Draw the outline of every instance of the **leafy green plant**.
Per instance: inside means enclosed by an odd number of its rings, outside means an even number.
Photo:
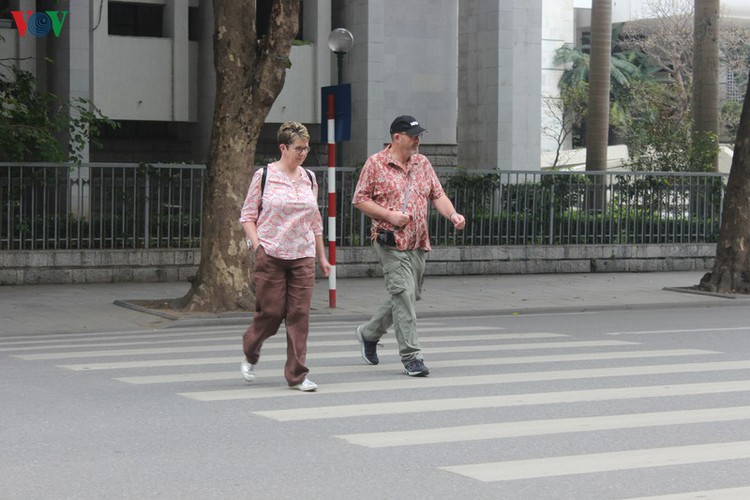
[[[59,129],[59,124],[52,112],[55,99],[51,94],[41,93],[36,90],[36,83],[33,74],[11,67],[13,78],[9,80],[0,78],[0,161],[63,161],[65,156],[55,136]]]
[[[68,102],[61,102],[54,94],[38,91],[34,76],[29,72],[11,66],[11,79],[0,78],[0,161],[50,161],[54,162],[65,161],[80,163],[83,159],[83,152],[87,143],[99,148],[98,138],[104,126],[117,128],[119,124],[103,115],[89,99],[75,98]],[[66,151],[58,138],[62,134],[68,136],[68,150]]]
[[[83,161],[83,152],[86,145],[101,148],[99,138],[104,127],[115,129],[119,128],[119,123],[105,116],[90,100],[83,98],[75,98],[67,105],[73,112],[66,113],[65,116],[70,116],[67,126],[69,137],[68,151],[69,161],[79,164]],[[66,126],[66,121],[63,117],[61,127]]]

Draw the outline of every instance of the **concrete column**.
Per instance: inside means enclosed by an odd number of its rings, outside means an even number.
[[[213,58],[213,42],[214,20],[212,2],[204,0],[198,6],[199,11],[197,17],[199,21],[198,61],[197,65],[199,69],[196,79],[197,105],[197,120],[192,128],[193,132],[191,151],[194,160],[203,162],[207,160],[209,144],[213,122],[214,105],[216,90],[216,76]]]
[[[38,38],[27,33],[24,37],[18,37],[17,53],[18,63],[17,65],[19,69],[30,72],[38,78],[37,63],[38,59],[37,48],[37,44]],[[19,10],[25,12],[36,10],[36,2],[33,0],[18,0],[14,10]]]
[[[72,101],[79,98],[92,100],[92,54],[91,47],[93,11],[90,2],[76,2],[72,7],[66,2],[61,2],[56,10],[70,10],[58,39],[47,38],[52,46],[50,52],[54,61],[51,91],[64,101]],[[71,188],[69,203],[71,212],[78,217],[89,218],[90,210],[89,169],[84,165],[90,161],[90,149],[87,142],[80,151],[83,166],[72,170],[70,174]],[[79,113],[71,108],[71,118],[77,118]]]
[[[332,55],[327,43],[329,33],[333,28],[331,24],[331,0],[307,0],[302,4],[303,12],[303,35],[305,39],[313,42],[315,52],[313,65],[314,77],[314,88],[316,92],[314,99],[315,116],[322,117],[320,87],[328,86],[334,83],[331,77],[332,67]]]
[[[495,3],[479,0],[459,0],[459,54],[458,127],[459,165],[469,168],[498,168],[504,170],[538,170],[540,162],[542,0],[501,0]]]
[[[189,121],[190,74],[188,32],[188,13],[189,3],[183,0],[168,0],[165,6],[164,15],[164,35],[170,38],[172,43],[172,121]]]
[[[388,139],[388,127],[384,113],[385,100],[384,95],[384,84],[386,76],[385,60],[385,14],[386,6],[384,0],[358,0],[349,2],[337,1],[333,6],[334,11],[338,10],[338,19],[334,20],[333,28],[342,27],[351,31],[355,41],[353,48],[344,58],[344,82],[352,85],[352,140],[344,144],[343,166],[353,166],[364,161],[368,155],[380,150]],[[336,67],[333,63],[332,71],[336,72]],[[335,82],[335,77],[332,73],[331,79]]]
[[[353,32],[355,40],[354,48],[345,58],[344,80],[352,85],[353,113],[353,137],[345,151],[345,165],[361,164],[370,155],[382,149],[384,143],[390,142],[389,125],[396,116],[403,114],[413,115],[430,131],[423,139],[423,144],[454,144],[456,140],[457,92],[457,19],[458,8],[455,0],[432,0],[428,2],[406,2],[399,0],[339,1],[333,0],[334,25],[339,24]]]

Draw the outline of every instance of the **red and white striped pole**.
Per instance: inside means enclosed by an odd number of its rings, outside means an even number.
[[[336,168],[335,115],[335,102],[333,93],[327,96],[327,123],[328,157],[328,238],[330,271],[329,278],[329,308],[336,308],[336,176],[335,178]]]

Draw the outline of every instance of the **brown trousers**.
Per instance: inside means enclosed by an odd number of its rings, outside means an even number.
[[[256,313],[251,324],[243,336],[243,348],[247,361],[254,365],[258,363],[263,342],[268,338],[276,334],[282,321],[285,322],[287,334],[287,359],[284,371],[285,378],[290,386],[301,383],[309,371],[305,364],[306,358],[310,308],[315,279],[315,263],[312,257],[290,260],[278,259],[267,255],[262,247],[258,247],[255,257],[254,279],[256,298]]]

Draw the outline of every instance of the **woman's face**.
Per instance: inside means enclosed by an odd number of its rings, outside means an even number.
[[[296,139],[293,143],[286,145],[281,145],[280,147],[283,159],[296,166],[302,165],[309,151],[309,141],[304,139]]]

